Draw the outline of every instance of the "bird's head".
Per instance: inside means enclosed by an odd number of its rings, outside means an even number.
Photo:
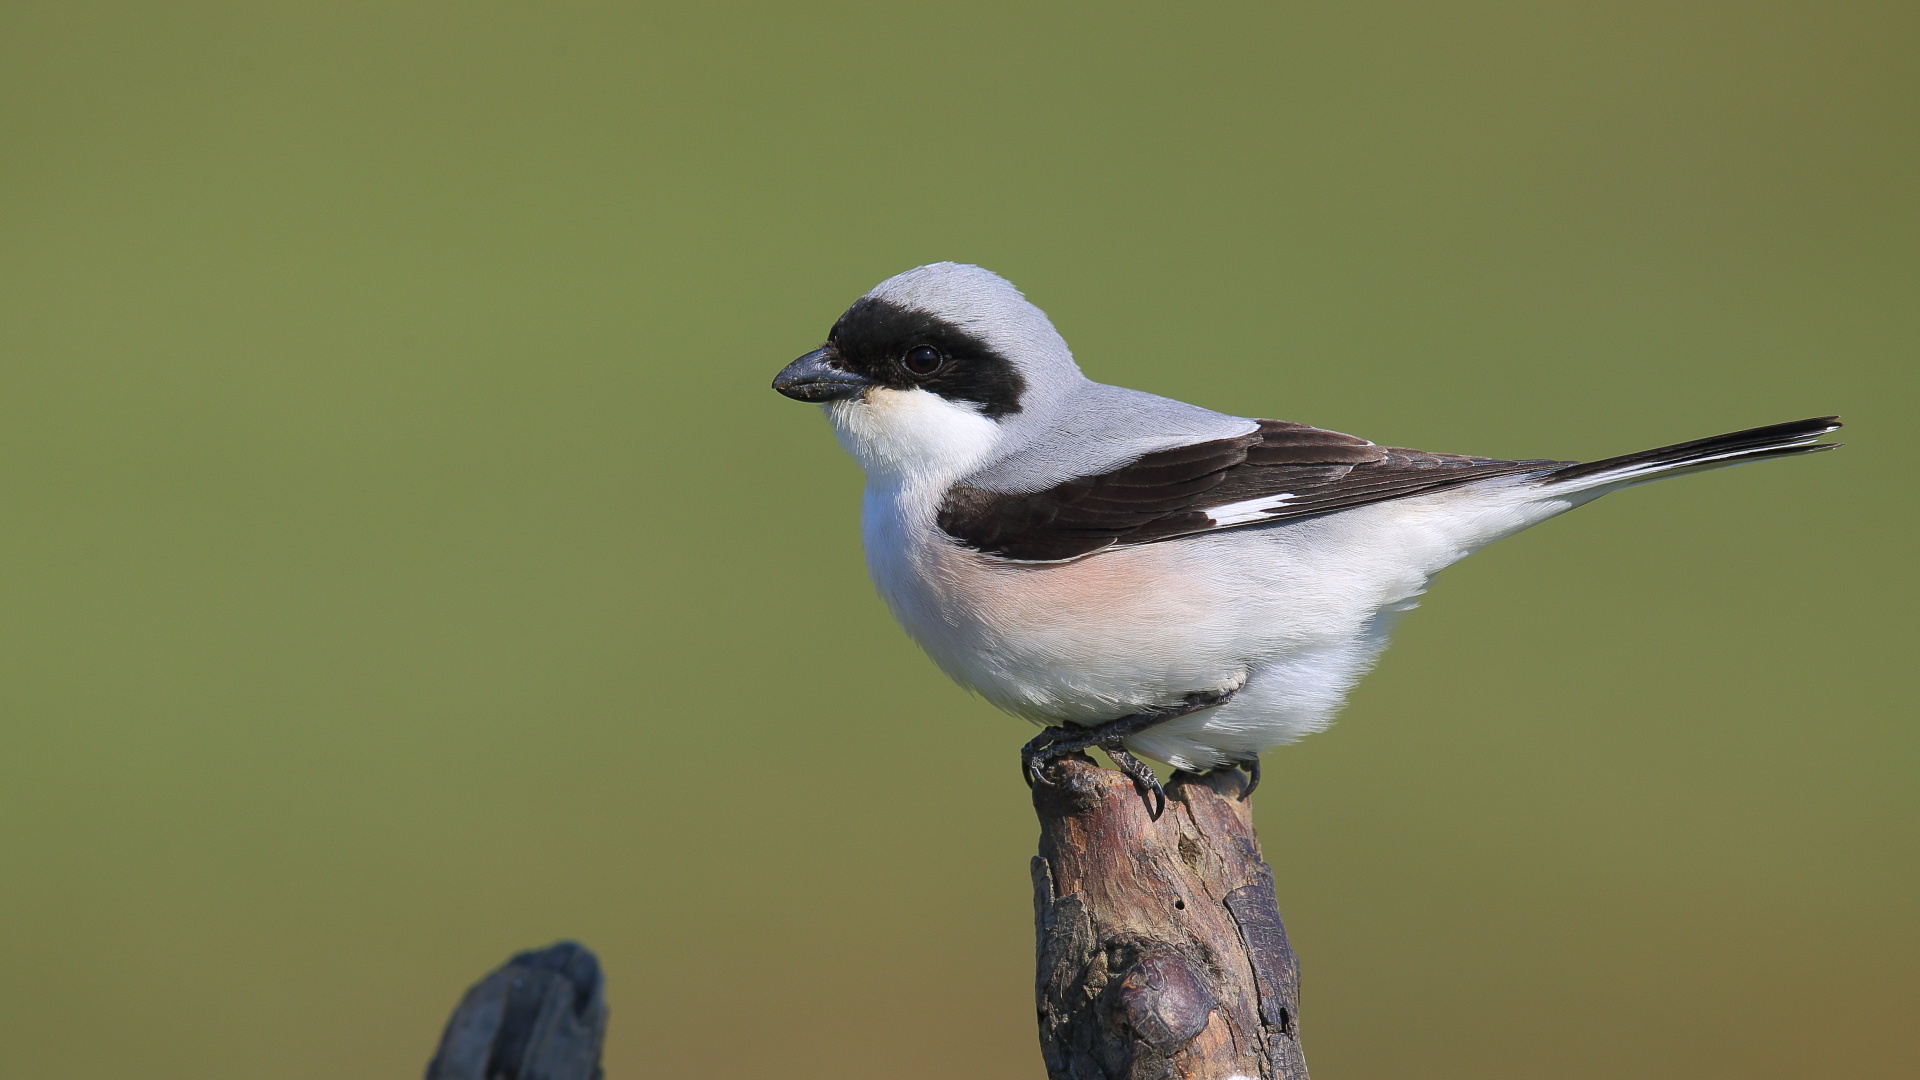
[[[795,400],[821,403],[844,445],[868,473],[951,480],[993,456],[1085,381],[1067,346],[1044,313],[1003,278],[977,266],[945,262],[919,267],[890,278],[853,303],[835,322],[824,345],[789,363],[774,380],[773,389]]]

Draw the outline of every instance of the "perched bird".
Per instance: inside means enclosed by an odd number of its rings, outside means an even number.
[[[1005,279],[977,266],[937,262],[892,277],[853,303],[834,324],[824,345],[787,364],[772,386],[787,397],[821,404],[838,438],[867,474],[861,519],[867,564],[880,593],[906,630],[950,677],[1002,709],[1045,726],[1021,755],[1029,784],[1060,758],[1099,746],[1136,782],[1157,817],[1165,797],[1144,756],[1190,771],[1245,767],[1252,792],[1262,752],[1324,728],[1385,645],[1393,620],[1414,605],[1434,573],[1485,545],[1612,491],[1667,476],[1833,448],[1813,440],[1841,426],[1833,416],[1777,424],[1592,462],[1495,459],[1399,449],[1295,422],[1239,417],[1087,379],[1048,318]]]

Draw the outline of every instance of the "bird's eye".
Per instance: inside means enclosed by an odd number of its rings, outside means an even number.
[[[918,376],[928,376],[937,371],[944,362],[945,358],[937,348],[929,345],[922,344],[911,347],[903,354],[901,364],[911,373]]]

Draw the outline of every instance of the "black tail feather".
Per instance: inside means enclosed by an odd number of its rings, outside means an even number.
[[[1837,447],[1837,443],[1816,444],[1808,441],[1842,427],[1837,416],[1826,416],[1759,427],[1601,460],[1572,465],[1556,471],[1542,479],[1550,485],[1616,473],[1629,475],[1683,469],[1690,465],[1720,465],[1827,450]]]

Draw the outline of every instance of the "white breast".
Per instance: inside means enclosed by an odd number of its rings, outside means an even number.
[[[1246,669],[1239,659],[1247,608],[1233,604],[1217,575],[1191,560],[1174,544],[1115,549],[1092,558],[1053,564],[1008,563],[959,547],[933,525],[934,502],[923,493],[896,485],[870,483],[863,507],[863,531],[870,572],[897,619],[949,676],[1009,712],[1043,721],[1097,722],[1205,690],[1238,685]]]

